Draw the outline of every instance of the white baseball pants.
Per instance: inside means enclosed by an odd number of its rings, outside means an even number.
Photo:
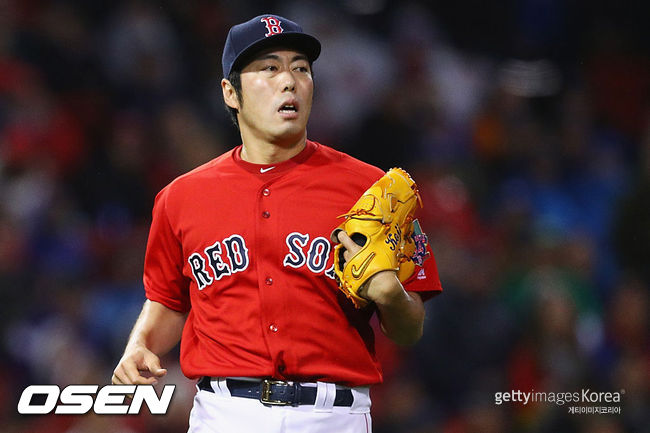
[[[212,392],[198,389],[190,415],[188,433],[364,433],[372,433],[370,410],[371,404],[368,387],[352,388],[354,402],[351,407],[333,406],[333,397],[337,385],[319,382],[312,385],[317,387],[316,404],[296,406],[268,406],[255,399],[231,396],[224,379],[215,379],[211,381]]]

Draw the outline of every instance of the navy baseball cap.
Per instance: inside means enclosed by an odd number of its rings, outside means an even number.
[[[239,67],[241,62],[255,53],[267,48],[279,45],[297,49],[305,54],[310,62],[316,61],[321,51],[321,44],[315,37],[303,32],[301,26],[294,22],[279,15],[267,14],[258,16],[246,22],[233,26],[229,32],[225,44],[222,59],[223,76],[227,78],[233,69]]]

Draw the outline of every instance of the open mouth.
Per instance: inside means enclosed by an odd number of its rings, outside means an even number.
[[[291,104],[283,104],[279,109],[278,111],[281,113],[294,113],[298,111],[297,107],[295,105]]]

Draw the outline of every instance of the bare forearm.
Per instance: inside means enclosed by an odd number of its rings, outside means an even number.
[[[415,292],[406,292],[393,272],[378,276],[371,284],[376,284],[382,288],[373,292],[375,304],[377,305],[379,317],[383,332],[392,340],[398,344],[405,345],[412,345],[422,337],[425,311],[421,297]]]
[[[127,350],[132,347],[137,346],[143,346],[152,352],[160,356],[166,353],[174,347],[180,340],[186,317],[186,315],[172,310],[157,302],[146,300],[141,313],[133,328],[127,344]]]
[[[384,306],[378,305],[380,321],[383,333],[396,343],[402,345],[411,345],[416,343],[421,337],[423,333],[424,314],[424,310],[421,299],[417,294],[405,292],[405,299],[395,306]]]
[[[147,300],[144,304],[140,315],[133,328],[123,355],[113,372],[112,383],[117,384],[151,384],[168,372],[162,367],[159,357],[166,353],[179,342],[185,321],[186,315],[170,309],[159,303]]]

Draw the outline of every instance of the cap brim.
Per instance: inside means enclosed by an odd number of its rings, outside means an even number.
[[[284,33],[276,35],[263,39],[257,41],[246,47],[234,61],[230,71],[243,68],[257,53],[271,47],[283,47],[292,48],[304,53],[310,62],[314,62],[319,57],[321,50],[321,43],[314,37],[305,33],[291,32],[284,32]]]

